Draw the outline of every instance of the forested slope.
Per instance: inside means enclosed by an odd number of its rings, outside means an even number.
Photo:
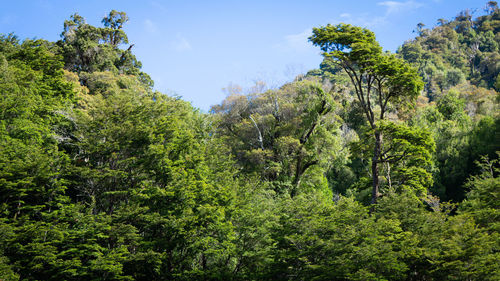
[[[320,68],[276,89],[268,89],[260,82],[248,91],[233,91],[207,115],[184,101],[155,91],[150,77],[144,72],[122,27],[129,20],[124,12],[111,11],[102,21],[103,27],[91,26],[77,13],[64,23],[60,41],[20,40],[12,34],[0,37],[0,279],[11,280],[500,280],[500,189],[498,156],[500,150],[499,79],[500,9],[491,1],[485,15],[474,18],[466,11],[430,30],[419,24],[418,37],[403,44],[396,54],[383,53],[371,30],[344,24],[316,27],[309,41],[323,50],[325,58]]]

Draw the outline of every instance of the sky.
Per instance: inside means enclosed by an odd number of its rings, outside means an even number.
[[[322,58],[320,50],[307,41],[313,28],[342,22],[364,27],[374,31],[378,40],[384,49],[393,52],[405,41],[416,37],[413,31],[418,23],[423,23],[429,28],[435,26],[438,18],[451,20],[461,11],[467,9],[476,10],[477,15],[482,14],[487,1],[475,0],[404,0],[396,1],[374,0],[302,0],[250,0],[244,1],[230,0],[147,0],[137,1],[119,0],[53,0],[0,0],[0,33],[7,34],[12,32],[21,39],[41,38],[52,41],[59,40],[64,21],[76,12],[84,17],[89,25],[102,26],[101,19],[113,9],[126,12],[130,21],[123,27],[133,47],[132,51],[143,64],[142,70],[150,75],[155,82],[155,89],[166,94],[180,96],[205,112],[213,105],[220,103],[228,93],[222,90],[232,84],[242,85],[243,89],[249,88],[257,81],[263,81],[271,88],[276,88],[298,75],[319,67]]]

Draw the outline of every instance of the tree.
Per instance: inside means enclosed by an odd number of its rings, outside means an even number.
[[[210,126],[204,115],[196,111],[186,102],[151,91],[139,81],[137,76],[118,75],[111,72],[94,72],[79,75],[85,78],[90,94],[82,94],[75,109],[74,118],[78,131],[72,145],[77,148],[72,156],[73,164],[68,190],[74,201],[79,201],[88,206],[87,211],[97,217],[110,217],[109,225],[116,221],[116,230],[133,238],[137,233],[140,238],[111,244],[110,249],[117,251],[125,245],[132,250],[126,260],[120,259],[118,265],[123,267],[123,274],[142,280],[181,279],[185,280],[206,279],[210,276],[228,274],[232,265],[233,229],[229,216],[233,185],[238,182],[233,179],[233,170],[228,153],[223,153],[216,140],[209,135]]]
[[[109,14],[109,15],[103,18],[102,22],[106,28],[104,30],[104,34],[106,39],[112,46],[116,48],[119,44],[124,43],[128,43],[128,39],[125,33],[122,29],[123,25],[128,21],[128,17],[125,12],[119,12],[113,9]]]
[[[450,215],[454,208],[454,204],[439,202],[439,199],[431,196],[424,202],[415,198],[412,193],[406,192],[399,193],[389,192],[379,201],[375,215],[380,220],[389,220],[398,221],[402,229],[403,241],[401,241],[398,253],[407,267],[406,278],[396,280],[498,280],[500,272],[498,262],[499,255],[498,248],[499,244],[498,233],[489,233],[483,228],[477,226],[469,214]]]
[[[418,96],[423,87],[423,83],[416,70],[403,61],[388,53],[383,53],[373,33],[367,29],[344,24],[330,25],[313,29],[313,35],[308,39],[316,46],[321,47],[325,57],[332,58],[348,75],[354,88],[357,99],[373,132],[374,148],[372,158],[372,204],[376,203],[379,196],[379,165],[384,162],[381,154],[383,137],[381,132],[378,128],[377,122],[386,119],[386,114],[407,108]]]
[[[416,31],[420,37],[421,35],[422,37],[424,30],[425,24],[424,24],[420,22],[421,23],[418,23],[415,31],[414,32]]]
[[[427,195],[428,188],[432,187],[433,180],[431,172],[433,167],[432,154],[435,149],[435,144],[430,132],[422,128],[408,126],[403,123],[390,122],[386,121],[379,121],[378,125],[378,129],[384,136],[380,157],[381,161],[384,165],[380,167],[381,173],[384,177],[384,183],[387,191],[395,190],[399,192],[408,191],[418,198],[424,199]],[[373,150],[373,143],[369,137],[361,137],[360,141],[352,145],[353,151],[357,151],[368,154]],[[370,129],[366,134],[374,134]]]
[[[131,52],[133,44],[126,49],[122,49],[118,48],[119,45],[128,43],[128,39],[126,34],[122,29],[123,25],[129,20],[125,12],[119,12],[112,10],[102,21],[105,27],[96,27],[86,23],[85,19],[76,13],[64,22],[64,29],[61,35],[62,40],[56,43],[59,47],[58,51],[63,55],[66,69],[80,73],[82,72],[111,71],[116,73],[138,75],[143,79],[146,85],[152,83],[146,74],[140,72],[141,64]]]
[[[447,24],[448,22],[448,20],[441,18],[437,20],[439,26],[443,26]]]
[[[232,149],[235,156],[246,174],[257,172],[262,179],[270,183],[278,193],[289,193],[293,198],[299,191],[299,187],[304,186],[316,188],[321,187],[317,182],[326,182],[321,171],[336,157],[338,124],[334,110],[335,105],[330,92],[326,92],[319,83],[305,80],[284,85],[281,89],[252,94],[247,96],[236,93],[226,98],[221,105],[215,106],[211,109],[219,117],[219,133]]]
[[[67,120],[63,113],[73,97],[72,86],[65,80],[62,68],[61,58],[49,52],[47,47],[48,43],[42,40],[31,41],[27,39],[21,46],[8,38],[0,38],[0,49],[11,49],[0,53],[0,102],[0,147],[0,183],[2,187],[0,191],[1,213],[14,220],[24,215],[38,215],[40,211],[52,208],[64,199],[63,195],[65,184],[61,177],[61,173],[68,160],[58,147],[58,141],[68,136],[64,134],[64,127]],[[12,48],[2,47],[10,44]]]
[[[273,253],[274,258],[269,266],[269,276],[264,280],[404,280],[405,273],[408,269],[402,259],[405,236],[397,220],[383,218],[379,219],[369,214],[368,208],[350,198],[340,196],[336,202],[316,194],[301,194],[292,200],[285,200],[277,206],[280,217],[272,231],[275,242]]]
[[[497,1],[489,1],[486,5],[485,9],[483,10],[489,14],[491,14],[497,10],[498,10],[498,5]]]
[[[493,160],[489,160],[488,157],[483,157],[481,162],[477,161],[476,164],[482,169],[482,173],[480,175],[472,176],[467,183],[467,187],[471,188],[467,195],[466,201],[462,202],[460,210],[464,213],[470,213],[477,223],[482,226],[485,227],[492,232],[500,233],[500,179],[498,175],[500,172],[498,165],[498,159]]]

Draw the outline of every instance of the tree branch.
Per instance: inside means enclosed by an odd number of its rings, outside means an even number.
[[[260,130],[257,124],[251,115],[250,113],[249,117],[251,121],[252,121],[254,126],[257,130],[258,134],[258,140],[260,144],[260,147],[263,151],[264,149],[263,142],[263,138]]]

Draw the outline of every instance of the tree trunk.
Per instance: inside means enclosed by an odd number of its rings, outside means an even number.
[[[290,192],[290,195],[292,199],[297,193],[298,186],[300,185],[300,181],[302,176],[308,168],[319,163],[318,162],[317,160],[309,161],[304,162],[303,156],[299,153],[297,160],[296,169],[293,181],[292,182],[292,188]]]
[[[290,196],[291,198],[295,197],[299,183],[300,183],[300,178],[303,172],[302,169],[302,156],[300,153],[300,149],[298,154],[299,154],[297,158],[296,169],[293,181],[292,182],[292,188],[290,192]]]
[[[387,166],[387,174],[388,188],[391,189],[392,187],[391,174],[390,163],[388,162],[386,162]]]
[[[379,196],[379,171],[378,162],[381,151],[381,145],[382,137],[381,133],[377,130],[375,130],[375,140],[374,153],[372,161],[372,196],[371,203],[372,205],[377,203],[377,199]]]

